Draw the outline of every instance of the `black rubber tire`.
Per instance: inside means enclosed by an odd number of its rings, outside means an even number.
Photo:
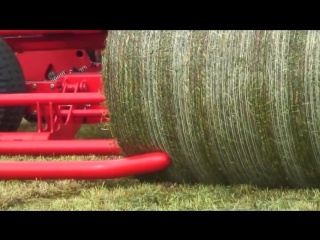
[[[6,42],[0,37],[0,94],[11,93],[26,93],[26,86],[23,71],[17,58],[15,54]],[[0,107],[0,132],[12,132],[16,131],[19,127],[25,112],[25,107]]]

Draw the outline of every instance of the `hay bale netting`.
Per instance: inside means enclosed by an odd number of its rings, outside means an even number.
[[[171,155],[172,163],[168,169],[155,175],[163,180],[179,182],[195,182],[221,184],[253,184],[270,187],[284,186],[299,187],[313,187],[320,186],[319,169],[320,137],[320,82],[319,76],[320,44],[319,31],[193,31],[110,31],[107,41],[107,48],[103,59],[105,86],[112,124],[112,131],[127,156],[156,151],[163,151]]]

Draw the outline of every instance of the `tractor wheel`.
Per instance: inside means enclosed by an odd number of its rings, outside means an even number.
[[[22,93],[26,92],[25,80],[23,72],[19,62],[14,53],[7,43],[0,37],[0,94],[15,93]],[[12,132],[16,131],[19,127],[21,122],[24,115],[25,107],[0,107],[0,132]]]

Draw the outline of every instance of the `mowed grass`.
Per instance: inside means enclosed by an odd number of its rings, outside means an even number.
[[[125,179],[90,181],[61,180],[57,181],[0,181],[0,210],[132,210],[243,210],[320,210],[320,190],[293,190],[285,189],[277,190],[259,189],[253,186],[235,186],[231,187],[196,185],[181,185],[172,183],[152,184],[141,183],[137,180],[129,178]],[[80,157],[72,156],[65,156],[55,160],[77,160],[88,159],[93,160],[102,158],[94,156],[84,156]],[[31,160],[32,157],[20,156],[11,158],[7,157],[2,157],[1,161],[16,160]],[[89,138],[87,126],[78,134],[78,138]],[[26,131],[35,128],[29,124],[24,123],[21,127],[21,131]],[[107,133],[96,127],[96,136],[101,133],[100,137],[108,137]],[[52,159],[50,158],[37,157],[37,161]]]

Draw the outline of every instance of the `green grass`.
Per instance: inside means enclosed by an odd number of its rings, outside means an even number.
[[[320,190],[287,190],[289,189],[275,190],[259,189],[252,186],[237,186],[229,187],[197,185],[180,185],[171,183],[155,184],[143,184],[136,180],[128,178],[129,179],[122,179],[99,181],[80,181],[70,180],[48,181],[0,181],[0,210],[320,210]],[[68,160],[83,159],[87,158],[92,159],[98,159],[95,156],[71,157],[64,156],[61,160],[68,159]],[[84,138],[87,136],[85,128],[77,137]],[[12,159],[29,160],[32,158],[20,156]],[[32,127],[24,124],[20,129],[26,131]],[[1,159],[3,161],[12,160],[6,157]],[[37,160],[42,160],[45,158],[38,157]]]

